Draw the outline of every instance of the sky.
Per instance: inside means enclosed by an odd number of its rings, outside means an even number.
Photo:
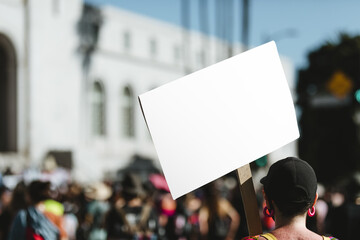
[[[296,69],[307,67],[307,56],[308,52],[317,48],[327,41],[336,41],[340,33],[344,32],[353,35],[360,34],[360,1],[354,0],[348,0],[344,1],[338,0],[249,0],[250,4],[249,9],[249,42],[250,48],[260,45],[269,40],[275,40],[280,54],[287,57],[293,62]],[[181,25],[181,0],[85,0],[83,1],[97,5],[107,4],[125,9],[133,12],[177,25]],[[241,14],[242,0],[232,0],[234,4],[233,12],[235,21],[234,26],[234,31],[235,41],[240,41],[241,37]],[[191,28],[199,32],[198,9],[199,0],[189,0],[191,3]],[[210,29],[214,29],[215,19],[215,0],[208,0]],[[209,34],[215,34],[214,30]]]

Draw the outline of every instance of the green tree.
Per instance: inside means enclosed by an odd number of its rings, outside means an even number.
[[[359,169],[359,152],[360,146],[358,136],[358,127],[354,120],[354,115],[359,107],[359,104],[354,96],[355,91],[360,88],[360,36],[350,36],[346,34],[340,34],[339,38],[335,41],[329,41],[325,43],[317,49],[312,51],[308,55],[308,66],[298,72],[297,92],[298,96],[298,101],[297,103],[301,110],[300,126],[301,136],[299,143],[299,153],[300,157],[310,162],[315,169],[319,181],[327,184],[331,184]]]

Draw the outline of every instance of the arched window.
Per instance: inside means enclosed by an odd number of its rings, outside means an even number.
[[[122,122],[122,134],[128,137],[133,137],[135,134],[135,130],[134,125],[135,127],[134,110],[134,101],[133,92],[130,86],[127,86],[122,89],[121,107],[122,106],[121,114]]]
[[[156,39],[150,39],[149,45],[150,55],[153,59],[154,58],[158,55],[158,45]]]
[[[16,67],[16,54],[13,45],[9,39],[4,35],[0,33],[0,152],[15,152],[18,150],[17,141],[17,132],[18,128],[17,123],[17,90]]]
[[[125,31],[123,34],[123,47],[125,51],[130,51],[132,46],[132,40],[130,31]]]
[[[105,92],[103,87],[99,81],[95,81],[92,87],[91,98],[91,109],[92,119],[91,117],[92,123],[92,133],[96,136],[104,136],[105,134]]]

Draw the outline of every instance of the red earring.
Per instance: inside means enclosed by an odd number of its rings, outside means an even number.
[[[309,217],[313,217],[315,214],[315,208],[313,205],[312,208],[308,209],[308,215]]]
[[[274,215],[274,211],[272,208],[271,210],[267,208],[269,207],[265,206],[263,209],[263,214],[268,217],[273,217]]]

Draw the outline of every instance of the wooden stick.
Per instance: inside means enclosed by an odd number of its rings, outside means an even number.
[[[249,234],[251,236],[257,235],[262,233],[262,228],[256,196],[252,179],[251,169],[249,164],[244,166],[237,169],[237,172],[239,180],[240,185],[239,183],[242,198],[246,217]]]

